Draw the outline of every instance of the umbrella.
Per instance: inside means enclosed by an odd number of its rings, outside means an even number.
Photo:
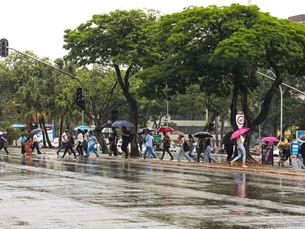
[[[179,131],[175,131],[172,133],[180,136],[185,136],[185,134],[183,132]]]
[[[174,129],[172,127],[166,126],[162,126],[164,127],[160,127],[157,131],[157,133],[164,132],[174,132]]]
[[[83,125],[81,125],[76,127],[75,126],[74,130],[78,130],[78,129],[82,130],[86,130],[90,131],[92,129],[90,127]]]
[[[112,127],[134,127],[134,125],[130,122],[126,120],[119,120],[115,121],[112,125]]]
[[[110,134],[114,132],[113,131],[112,128],[106,127],[107,128],[102,128],[104,129],[100,132],[105,133],[106,133]]]
[[[150,132],[154,131],[154,129],[149,127],[145,127],[141,129],[139,129],[137,133],[140,134],[144,134],[146,129],[147,130]]]
[[[43,129],[39,128],[35,128],[37,129],[33,129],[30,133],[31,134],[36,134],[43,131]]]
[[[231,136],[230,140],[234,139],[248,131],[250,128],[244,127],[242,128],[237,130],[233,132],[232,136]]]
[[[201,138],[207,138],[207,137],[211,138],[212,136],[209,132],[201,131],[199,133],[198,131],[195,135],[194,133],[194,137]]]
[[[278,142],[280,141],[276,138],[271,136],[269,137],[265,137],[260,141],[265,142]]]
[[[305,136],[301,136],[299,139],[299,140],[304,141],[305,141]]]
[[[230,139],[232,135],[233,131],[231,131],[227,133],[223,138],[221,144],[228,145],[234,145],[235,144],[235,140],[230,140]]]

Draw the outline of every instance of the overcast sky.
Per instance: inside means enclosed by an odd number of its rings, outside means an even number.
[[[151,8],[159,10],[163,13],[169,13],[181,11],[185,7],[193,5],[198,6],[218,5],[219,6],[229,5],[233,3],[237,3],[247,5],[249,0],[167,0],[75,0],[8,0],[1,3],[0,23],[1,27],[0,32],[0,38],[7,38],[11,47],[21,51],[30,50],[34,51],[39,57],[48,57],[54,60],[59,57],[64,56],[67,52],[62,48],[63,44],[64,29],[74,29],[79,25],[91,19],[93,14],[109,13],[111,11],[118,9],[136,9]],[[282,18],[300,14],[305,14],[305,1],[297,0],[284,1],[274,0],[252,0],[251,3],[259,6],[262,11],[270,12],[274,16]]]

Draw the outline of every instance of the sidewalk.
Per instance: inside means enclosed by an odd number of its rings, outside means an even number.
[[[148,165],[146,164],[163,165],[178,167],[182,167],[192,169],[214,169],[218,170],[239,172],[268,174],[273,175],[290,176],[294,177],[305,178],[305,170],[301,169],[302,162],[298,159],[292,159],[292,166],[287,166],[287,160],[284,167],[280,169],[277,165],[278,158],[276,156],[274,159],[274,166],[269,165],[255,164],[246,164],[249,166],[246,168],[241,167],[241,162],[236,162],[232,168],[229,163],[225,161],[227,156],[224,154],[212,154],[217,159],[218,163],[207,163],[189,162],[184,159],[183,161],[179,162],[177,160],[169,161],[169,157],[167,154],[164,158],[164,160],[160,160],[158,159],[161,155],[163,153],[157,150],[156,154],[158,158],[156,159],[148,158],[144,160],[142,157],[124,159],[121,155],[117,156],[109,156],[105,154],[100,153],[100,157],[96,160],[122,161],[127,161],[132,163]],[[57,149],[42,149],[43,154],[52,155],[56,155]],[[258,162],[261,157],[254,156],[254,157]],[[95,158],[95,155],[91,155],[90,157]],[[174,157],[176,158],[176,153],[174,153]]]

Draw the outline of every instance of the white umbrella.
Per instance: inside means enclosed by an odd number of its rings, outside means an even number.
[[[112,128],[108,128],[110,127],[106,128],[102,128],[104,129],[100,132],[105,133],[109,134],[114,132],[113,131]]]

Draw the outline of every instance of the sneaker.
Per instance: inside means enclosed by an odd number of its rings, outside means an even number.
[[[174,158],[171,158],[170,161],[174,160]]]
[[[59,152],[57,152],[58,157],[59,156]]]
[[[160,160],[163,160],[163,158],[160,158]]]
[[[242,165],[242,167],[247,168],[249,166],[245,165]]]
[[[233,167],[233,162],[230,162],[230,166]]]
[[[99,155],[95,156],[98,157],[99,157]]]
[[[75,158],[77,157],[73,158],[74,162],[77,158]]]

